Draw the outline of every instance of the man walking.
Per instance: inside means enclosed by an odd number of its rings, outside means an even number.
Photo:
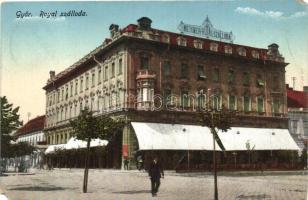
[[[161,177],[164,178],[164,174],[163,169],[161,165],[158,161],[157,157],[155,157],[152,162],[149,169],[149,174],[151,181],[151,192],[153,197],[156,196],[160,185],[160,179]]]

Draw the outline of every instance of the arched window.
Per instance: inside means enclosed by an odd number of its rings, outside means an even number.
[[[228,104],[229,110],[236,110],[237,108],[237,99],[235,95],[229,95],[228,100]]]
[[[248,112],[251,111],[251,100],[250,96],[246,94],[246,95],[243,96],[243,110],[244,112]]]

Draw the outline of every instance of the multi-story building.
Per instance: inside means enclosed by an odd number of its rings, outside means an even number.
[[[208,102],[217,108],[224,106],[232,110],[237,110],[238,114],[233,125],[237,127],[267,128],[268,138],[272,137],[275,131],[288,129],[287,106],[285,83],[285,68],[287,64],[279,52],[277,43],[269,45],[268,49],[258,48],[218,41],[155,29],[151,27],[151,19],[143,17],[138,20],[138,25],[131,24],[122,29],[117,25],[113,24],[109,27],[110,33],[110,38],[104,40],[102,44],[71,66],[56,75],[54,71],[50,71],[50,77],[44,88],[46,92],[46,117],[45,130],[48,144],[55,144],[66,143],[70,137],[69,120],[77,117],[81,110],[86,106],[96,111],[95,115],[109,114],[126,116],[132,122],[141,122],[142,126],[151,127],[161,133],[160,123],[168,124],[165,130],[173,130],[173,124],[187,125],[183,130],[187,135],[192,130],[190,126],[198,125],[198,119],[197,108],[207,107]],[[127,126],[114,142],[110,143],[115,159],[114,166],[119,166],[121,157],[126,156],[133,158],[137,150],[181,149],[185,151],[185,147],[179,147],[180,141],[168,147],[168,137],[162,139],[159,145],[152,142],[157,139],[154,133],[147,138],[142,138],[142,130],[138,123],[132,123],[132,126]],[[191,150],[209,149],[213,147],[205,148],[204,144],[195,148],[193,144],[187,144]],[[290,141],[293,150],[298,148]],[[277,149],[287,149],[290,147],[284,146]],[[285,140],[289,141],[288,131]],[[236,131],[238,135],[243,130]],[[179,133],[174,137],[180,137]],[[143,143],[146,139],[148,144]]]
[[[44,127],[45,119],[45,115],[43,115],[30,120],[24,125],[20,128],[18,129],[14,135],[15,138],[16,136],[16,142],[26,142],[35,147],[36,151],[31,155],[27,155],[24,159],[29,167],[39,167],[43,160],[44,151],[47,147],[46,143],[47,144],[45,135],[43,131]]]
[[[289,126],[289,130],[295,140],[300,148],[302,149],[306,147],[307,150],[308,140],[308,88],[306,85],[303,89],[303,91],[298,91],[294,90],[287,85],[288,108]]]

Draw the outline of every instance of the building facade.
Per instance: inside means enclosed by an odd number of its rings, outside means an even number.
[[[33,154],[25,156],[23,159],[26,163],[28,168],[29,167],[41,167],[42,162],[43,164],[43,159],[44,151],[47,147],[46,143],[47,144],[45,135],[43,131],[44,127],[45,119],[45,115],[43,115],[30,120],[24,125],[22,127],[18,129],[14,135],[15,138],[16,136],[16,142],[26,142],[35,147],[37,149],[36,150]]]
[[[145,16],[138,20],[138,25],[131,24],[122,29],[117,25],[113,24],[109,27],[110,35],[102,44],[71,66],[56,75],[54,71],[50,71],[50,77],[44,88],[46,92],[46,116],[45,131],[48,144],[52,145],[66,143],[71,137],[70,133],[69,120],[78,116],[81,110],[86,106],[95,111],[95,115],[102,115],[125,116],[129,121],[142,122],[197,125],[198,119],[197,110],[211,105],[216,108],[226,107],[231,110],[235,110],[239,113],[234,121],[234,126],[242,127],[277,128],[284,129],[288,127],[286,90],[285,86],[285,68],[287,64],[279,52],[277,44],[272,44],[266,49],[228,43],[155,29],[151,27],[151,20]],[[113,155],[121,160],[124,155],[133,158],[139,146],[134,130],[131,126],[126,126],[113,145]],[[116,162],[115,167],[122,165]]]
[[[305,148],[305,146],[307,150],[308,140],[308,88],[306,85],[303,89],[303,91],[297,91],[287,85],[288,108],[289,125],[289,129],[291,134],[301,149]]]

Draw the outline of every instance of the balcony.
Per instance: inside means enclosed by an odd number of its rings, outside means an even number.
[[[148,70],[138,70],[136,78],[136,80],[143,79],[155,79],[156,77],[156,76],[155,72]]]

